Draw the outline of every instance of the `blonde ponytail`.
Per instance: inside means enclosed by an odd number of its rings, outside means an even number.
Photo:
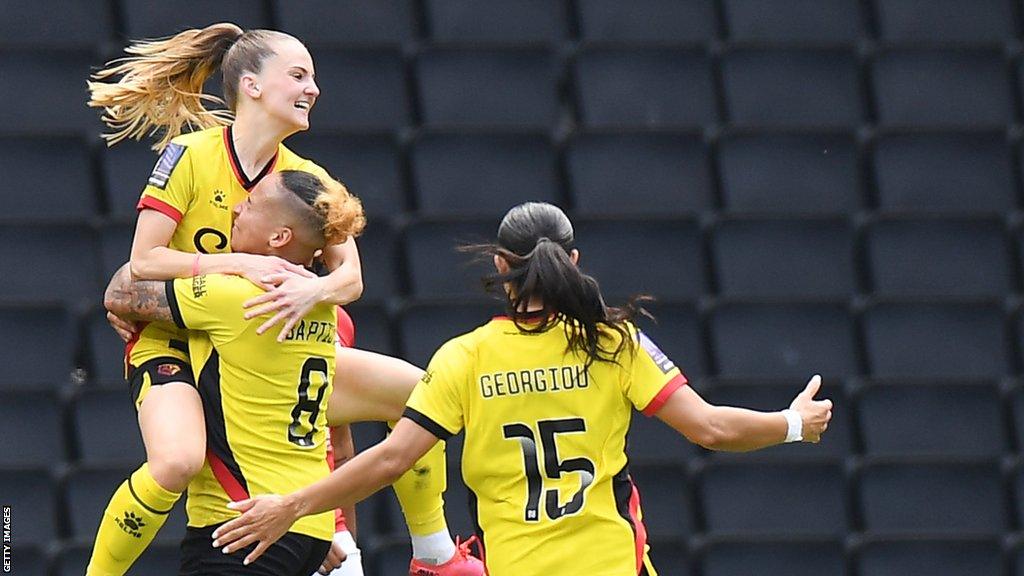
[[[230,110],[205,108],[204,101],[224,105],[221,99],[202,92],[203,84],[220,68],[226,53],[245,32],[232,23],[219,23],[200,29],[190,29],[165,39],[135,42],[125,50],[131,56],[110,62],[107,67],[92,75],[92,81],[87,82],[90,93],[89,106],[104,109],[103,120],[113,131],[102,136],[111,146],[127,138],[139,140],[162,130],[162,135],[153,148],[159,152],[176,136],[184,131],[230,124],[234,116]],[[120,77],[115,83],[106,82],[115,77]]]

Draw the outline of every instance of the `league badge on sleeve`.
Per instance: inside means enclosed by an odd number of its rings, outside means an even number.
[[[644,332],[638,330],[639,341],[643,349],[651,358],[663,373],[668,373],[676,366]]]
[[[182,157],[186,149],[186,146],[174,143],[169,143],[163,151],[154,168],[148,180],[149,184],[160,189],[165,189],[170,176],[173,170]]]

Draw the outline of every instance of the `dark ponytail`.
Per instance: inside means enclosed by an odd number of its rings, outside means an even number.
[[[587,355],[587,366],[596,361],[615,361],[624,346],[631,348],[633,343],[627,324],[637,313],[644,313],[635,300],[622,309],[606,306],[596,279],[582,272],[569,258],[575,244],[572,224],[562,210],[547,203],[525,203],[512,208],[504,217],[499,227],[496,244],[466,246],[462,251],[501,256],[510,266],[506,274],[496,273],[482,278],[487,291],[499,293],[505,297],[509,316],[521,330],[534,333],[546,331],[559,320],[563,321],[570,349]],[[543,302],[543,311],[526,311],[531,299]],[[511,284],[511,291],[505,292],[505,284]],[[609,331],[620,337],[611,340]]]

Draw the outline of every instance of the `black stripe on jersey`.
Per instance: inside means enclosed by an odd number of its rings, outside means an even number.
[[[632,497],[633,488],[633,484],[629,476],[628,464],[618,473],[612,478],[612,486],[614,499],[617,510],[619,514],[630,526],[633,532],[634,540],[636,539],[636,526],[630,512],[630,501]]]
[[[251,179],[243,172],[242,165],[239,159],[233,143],[233,139],[232,126],[227,126],[227,136],[228,152],[231,157],[231,161],[237,169],[237,174],[242,180],[241,184],[246,191],[250,191],[264,177],[269,173],[277,158],[277,151],[263,167],[257,175]]]
[[[480,559],[486,561],[486,553],[484,536],[484,532],[479,522],[478,505],[478,499],[474,491],[467,487],[468,510],[473,523],[474,532],[478,539],[478,543],[480,555]]]
[[[180,310],[175,291],[174,280],[167,280],[165,283],[165,291],[172,318],[176,326],[180,328],[186,328]]]
[[[455,434],[448,431],[442,426],[423,414],[410,407],[406,407],[402,415],[403,417],[408,418],[421,426],[441,440],[447,440]]]
[[[222,462],[232,475],[245,490],[249,492],[247,483],[233,454],[227,438],[225,420],[220,389],[219,354],[214,350],[199,374],[198,388],[202,401],[207,433],[207,445]]]

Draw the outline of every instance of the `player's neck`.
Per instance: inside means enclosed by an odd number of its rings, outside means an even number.
[[[237,119],[231,129],[233,144],[241,168],[247,176],[252,177],[259,173],[277,152],[280,144],[287,135],[272,129],[266,129],[264,123],[258,119],[252,119],[249,115]]]

